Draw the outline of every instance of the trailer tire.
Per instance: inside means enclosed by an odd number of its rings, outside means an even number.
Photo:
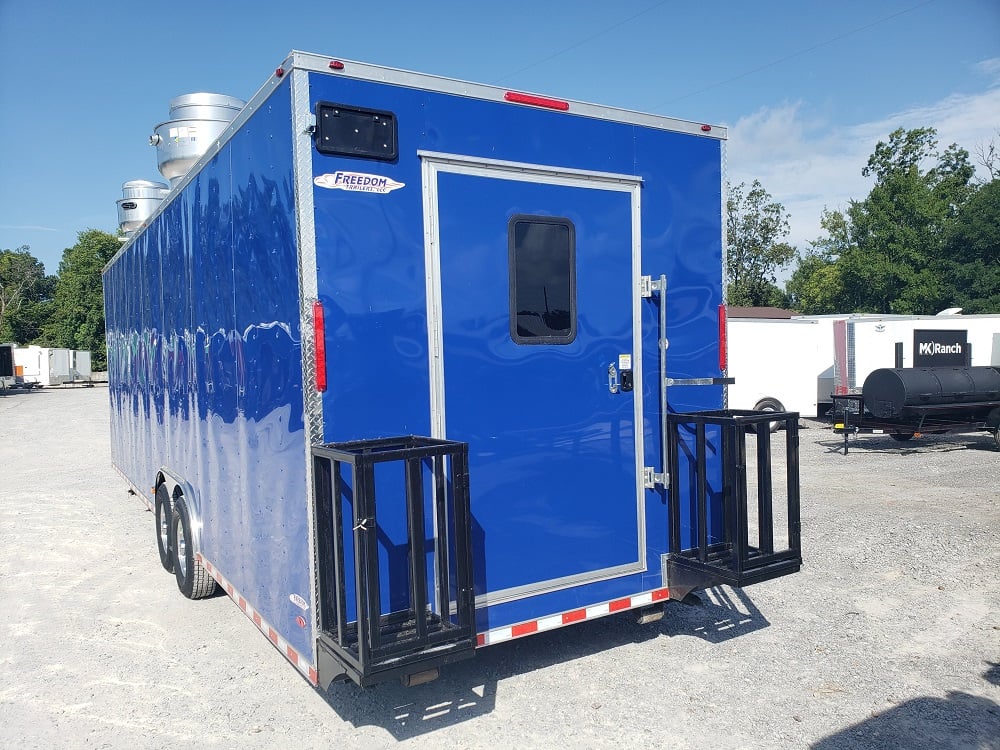
[[[908,441],[914,437],[914,433],[910,432],[895,432],[890,434],[891,438],[899,442],[903,442]]]
[[[156,489],[154,499],[154,511],[156,527],[157,548],[161,564],[168,573],[173,572],[174,568],[173,557],[172,514],[169,493],[165,484],[161,483]]]
[[[996,444],[997,449],[1000,450],[1000,428],[993,429],[993,433],[994,440]]]
[[[776,399],[768,397],[762,399],[755,405],[754,410],[768,412],[779,412],[784,411],[783,405]],[[777,432],[781,426],[781,422],[776,420],[769,423],[769,431],[773,433]]]
[[[184,596],[190,599],[201,599],[212,595],[216,589],[216,582],[195,556],[194,547],[190,544],[191,536],[191,527],[189,511],[182,495],[175,498],[172,515],[173,545],[173,566],[178,588]]]

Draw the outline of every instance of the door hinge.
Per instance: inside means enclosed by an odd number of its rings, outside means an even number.
[[[645,275],[640,277],[639,289],[641,298],[648,298],[652,297],[654,291],[664,291],[665,287],[665,283],[662,278],[654,281],[652,276]]]
[[[654,489],[658,486],[662,486],[665,489],[669,487],[669,480],[666,473],[656,473],[653,467],[644,467],[643,471],[644,489]]]

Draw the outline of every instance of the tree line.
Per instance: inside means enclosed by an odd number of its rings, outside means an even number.
[[[57,275],[46,275],[44,265],[32,255],[28,246],[0,251],[0,343],[32,344],[91,351],[94,370],[106,368],[105,327],[101,270],[121,246],[120,240],[111,234],[91,229],[79,233],[77,243],[64,251]]]
[[[988,177],[978,181],[968,151],[954,144],[940,151],[934,128],[898,129],[878,144],[860,173],[875,180],[867,198],[849,201],[845,210],[824,210],[821,220],[823,234],[800,252],[782,240],[789,234],[789,213],[756,181],[731,187],[728,194],[729,302],[735,305],[788,307],[805,314],[843,313],[932,314],[957,306],[967,313],[1000,313],[1000,167],[994,145],[976,151]],[[778,272],[795,264],[784,289],[775,283]]]

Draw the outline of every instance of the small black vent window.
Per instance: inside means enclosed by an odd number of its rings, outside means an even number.
[[[572,342],[576,335],[575,227],[569,219],[541,216],[516,215],[509,221],[510,337],[518,344],[567,344]]]
[[[396,119],[394,113],[325,102],[319,102],[317,106],[316,146],[318,151],[325,154],[342,155],[389,161],[396,160],[398,151]]]

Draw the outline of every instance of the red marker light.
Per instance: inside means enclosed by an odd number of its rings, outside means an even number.
[[[336,70],[342,70],[346,67],[342,61],[334,60],[329,62],[329,68]]]
[[[275,71],[275,76],[278,77],[282,77],[284,74],[284,70],[282,67],[278,67]]]
[[[727,321],[727,311],[725,305],[720,304],[718,308],[719,342],[719,368],[723,373],[727,369],[728,361]]]
[[[315,386],[317,391],[324,392],[327,388],[327,378],[325,344],[325,320],[323,307],[321,302],[317,300],[313,305],[313,316],[315,351]]]
[[[305,619],[301,616],[297,616],[295,621],[297,625],[301,628],[305,628],[306,624],[306,623]]]
[[[707,124],[703,124],[701,127],[701,131],[706,133],[711,132],[712,128],[712,126]]]
[[[566,101],[509,91],[504,94],[504,100],[511,102],[547,108],[562,111],[569,111],[569,103]]]

